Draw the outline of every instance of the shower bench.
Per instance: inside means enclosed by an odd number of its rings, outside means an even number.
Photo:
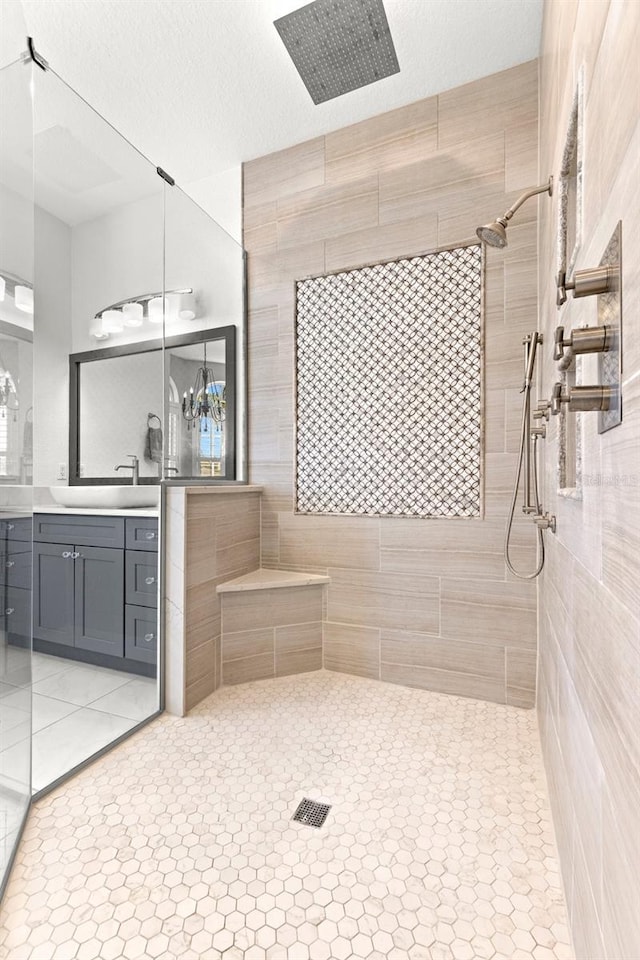
[[[323,589],[329,581],[329,576],[307,573],[260,568],[218,585],[217,592],[221,596],[222,681],[225,685],[316,670],[322,668]]]

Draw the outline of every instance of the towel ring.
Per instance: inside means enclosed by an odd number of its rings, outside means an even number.
[[[160,427],[162,422],[159,416],[155,414],[151,413],[148,413],[147,418],[147,422],[148,428],[150,425],[150,421],[155,420],[153,419],[157,420]]]

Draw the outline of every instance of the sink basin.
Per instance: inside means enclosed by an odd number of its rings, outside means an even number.
[[[125,486],[110,485],[106,486],[55,486],[49,488],[54,501],[63,506],[73,508],[119,509],[150,507],[157,507],[159,496],[159,488],[154,485],[135,486],[131,485]]]

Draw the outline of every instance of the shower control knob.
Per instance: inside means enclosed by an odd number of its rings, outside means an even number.
[[[616,397],[616,389],[607,385],[588,385],[570,387],[568,393],[562,393],[562,384],[558,382],[554,385],[552,394],[551,409],[552,414],[557,415],[561,410],[561,405],[566,402],[569,412],[588,412],[595,411],[600,412],[609,410]]]
[[[598,267],[580,270],[576,270],[571,281],[566,280],[566,272],[562,271],[556,277],[557,291],[557,307],[563,306],[567,299],[567,290],[572,291],[575,299],[593,295],[600,295],[611,291],[616,270],[608,265]]]
[[[556,530],[556,517],[547,513],[533,516],[534,522],[539,529],[548,529],[555,534]]]
[[[564,326],[558,326],[555,331],[554,338],[554,361],[565,361],[564,367],[570,363],[574,355],[579,354],[607,352],[611,349],[613,341],[613,329],[605,325],[593,327],[578,328],[571,331],[569,337],[565,339],[564,332]]]
[[[534,410],[532,415],[534,420],[542,419],[549,420],[549,413],[551,405],[549,401],[543,401],[537,404],[537,408]]]

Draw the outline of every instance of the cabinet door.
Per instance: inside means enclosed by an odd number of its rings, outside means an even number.
[[[124,657],[124,554],[122,550],[98,547],[78,547],[75,563],[75,647],[119,657]]]
[[[73,545],[61,544],[33,543],[34,567],[33,594],[33,634],[35,638],[51,641],[68,646],[74,646],[74,576]]]

